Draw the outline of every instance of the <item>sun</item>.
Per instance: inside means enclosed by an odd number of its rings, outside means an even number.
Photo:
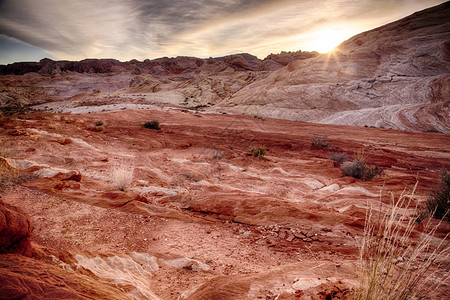
[[[309,39],[306,47],[313,50],[317,51],[321,53],[327,53],[335,48],[341,43],[355,34],[351,30],[328,28],[309,33]]]

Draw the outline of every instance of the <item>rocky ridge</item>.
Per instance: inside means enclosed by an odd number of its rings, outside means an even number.
[[[291,62],[288,66],[272,73],[265,78],[248,85],[220,104],[233,112],[244,111],[249,114],[330,124],[363,125],[407,130],[435,130],[450,133],[450,92],[448,88],[450,81],[450,4],[447,2],[440,5],[414,14],[403,19],[355,36],[339,45],[335,50],[311,59]]]

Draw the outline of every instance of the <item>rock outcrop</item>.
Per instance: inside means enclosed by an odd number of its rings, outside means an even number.
[[[0,200],[0,253],[15,253],[30,256],[32,251],[32,248],[30,242],[30,237],[33,227],[31,220],[20,208],[7,204]]]
[[[118,299],[131,299],[119,289],[102,283],[87,276],[72,273],[51,265],[29,258],[22,256],[10,254],[0,254],[0,298],[3,299]]]
[[[446,3],[414,14],[406,18],[358,35],[344,42],[333,51],[307,60],[296,60],[265,78],[248,85],[221,105],[234,112],[243,112],[272,117],[334,124],[363,125],[411,130],[436,130],[450,133],[450,110],[449,106],[450,92],[448,88],[450,79],[450,3]]]

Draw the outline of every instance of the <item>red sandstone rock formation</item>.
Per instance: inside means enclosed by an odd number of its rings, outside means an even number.
[[[266,78],[245,87],[228,100],[223,102],[222,106],[233,106],[228,111],[238,112],[242,111],[263,116],[309,121],[333,124],[363,125],[410,130],[437,130],[450,133],[450,109],[449,105],[450,59],[449,52],[450,30],[450,4],[447,2],[440,5],[414,14],[406,18],[358,35],[344,42],[333,51],[311,59],[294,61],[284,68],[272,73]]]
[[[30,219],[20,208],[7,204],[0,200],[0,253],[15,253],[30,256],[32,252],[32,248],[30,242],[30,236],[33,229],[33,226]]]

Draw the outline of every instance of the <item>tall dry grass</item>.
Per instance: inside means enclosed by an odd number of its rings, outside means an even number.
[[[404,209],[411,206],[417,183],[410,195],[406,195],[405,190],[397,200],[391,194],[391,207],[388,212],[375,211],[371,206],[367,212],[364,234],[360,248],[360,286],[354,294],[354,299],[363,300],[426,299],[428,294],[439,286],[443,281],[450,279],[450,272],[449,268],[450,262],[450,251],[449,234],[443,239],[433,238],[438,225],[432,228],[427,227],[421,232],[417,231],[416,214],[411,214],[411,210]],[[437,273],[440,273],[440,278],[436,278]],[[413,209],[417,211],[417,204]]]
[[[110,178],[113,187],[122,191],[124,191],[131,185],[133,178],[133,170],[130,168],[122,164],[118,164],[118,165],[113,166],[110,171]]]

